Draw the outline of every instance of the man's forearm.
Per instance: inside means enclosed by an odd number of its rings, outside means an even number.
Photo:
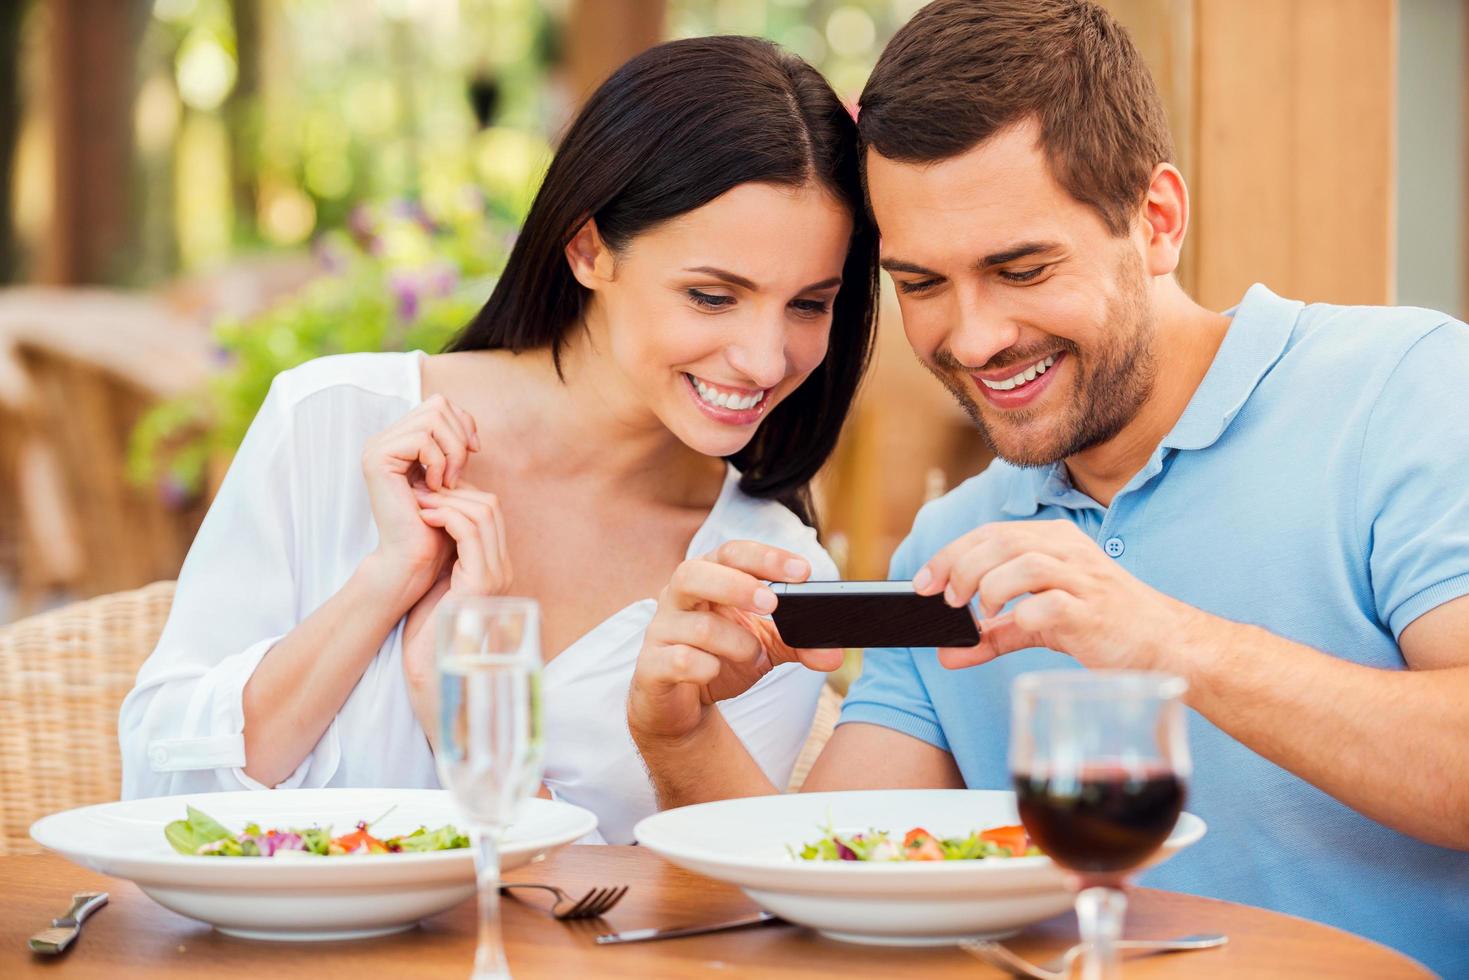
[[[1257,628],[1208,617],[1198,638],[1179,647],[1188,651],[1180,665],[1190,684],[1189,703],[1218,727],[1256,752],[1373,819],[1426,842],[1469,851],[1469,710],[1469,668],[1457,667],[1424,671],[1375,669],[1336,658]]]
[[[775,794],[780,791],[767,777],[719,711],[711,709],[697,728],[686,736],[672,739],[630,729],[651,778],[662,809],[724,799]]]

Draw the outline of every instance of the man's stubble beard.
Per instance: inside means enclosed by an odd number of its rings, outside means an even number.
[[[1135,417],[1152,393],[1156,377],[1156,357],[1152,346],[1155,328],[1146,294],[1146,284],[1139,256],[1127,248],[1119,268],[1119,281],[1126,285],[1121,295],[1109,304],[1105,318],[1110,325],[1128,324],[1125,330],[1113,334],[1120,343],[1084,359],[1076,343],[1060,338],[1043,353],[1064,350],[1077,377],[1069,404],[1044,414],[1059,413],[1064,417],[1043,444],[1028,423],[1044,415],[1034,409],[1005,413],[1004,421],[988,421],[971,388],[970,369],[942,348],[926,367],[946,386],[969,416],[992,454],[1021,468],[1047,466],[1113,439]],[[1017,366],[1033,361],[1023,352],[1020,357],[1007,357],[1005,361]]]

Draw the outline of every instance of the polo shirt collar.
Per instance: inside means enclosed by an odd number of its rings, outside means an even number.
[[[1208,448],[1219,439],[1266,374],[1283,353],[1304,303],[1280,298],[1262,284],[1253,284],[1237,306],[1225,311],[1233,320],[1208,371],[1172,430],[1164,438],[1147,466],[1127,486],[1139,485],[1160,471],[1163,454],[1167,449],[1194,450]],[[1042,505],[1054,505],[1074,510],[1087,508],[1102,509],[1098,503],[1073,487],[1063,462],[1017,471],[1001,509],[1013,517],[1032,517]]]

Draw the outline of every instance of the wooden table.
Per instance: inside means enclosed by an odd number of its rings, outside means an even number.
[[[130,883],[88,872],[53,855],[0,858],[0,977],[109,978],[144,977],[271,978],[285,976],[362,980],[368,976],[466,979],[473,960],[475,915],[472,901],[426,921],[416,930],[380,939],[335,943],[275,944],[234,939],[157,906]],[[755,908],[738,890],[680,869],[637,847],[576,846],[506,876],[508,880],[553,882],[575,894],[595,885],[628,884],[632,890],[602,923],[559,923],[533,905],[507,899],[503,904],[509,964],[516,977],[638,978],[699,976],[994,977],[1002,975],[955,948],[915,949],[858,946],[831,941],[796,926],[778,925],[700,937],[612,947],[596,947],[594,936],[612,929],[681,925],[747,914]],[[1135,937],[1165,937],[1198,932],[1223,932],[1231,941],[1220,949],[1137,960],[1126,967],[1128,978],[1185,977],[1197,980],[1256,977],[1421,978],[1432,975],[1412,960],[1379,945],[1329,927],[1241,905],[1140,888],[1133,893],[1127,933]],[[111,903],[88,922],[78,942],[61,957],[32,956],[24,940],[66,909],[72,892],[101,888],[111,893]],[[1013,948],[1035,961],[1045,961],[1076,940],[1074,917],[1067,914],[1034,927],[1012,941]]]

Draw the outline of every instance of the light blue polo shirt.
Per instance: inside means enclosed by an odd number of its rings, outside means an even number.
[[[1373,668],[1406,669],[1395,639],[1417,616],[1469,592],[1469,326],[1440,313],[1419,309],[1302,305],[1255,284],[1243,299],[1214,361],[1181,418],[1144,467],[1106,509],[1070,485],[1063,464],[1024,470],[1000,461],[924,509],[892,560],[891,578],[908,579],[943,545],[980,524],[1003,520],[1068,519],[1139,579],[1184,602]],[[1147,885],[1255,905],[1328,923],[1401,950],[1449,978],[1469,978],[1469,853],[1429,845],[1378,824],[1243,746],[1192,711],[1188,728],[1195,766],[1186,807],[1207,821],[1210,831],[1200,843],[1140,878]],[[840,719],[890,727],[952,752],[969,787],[1008,787],[1009,689],[1018,673],[1079,666],[1068,657],[1042,648],[1020,651],[960,672],[943,669],[931,649],[869,649]]]

